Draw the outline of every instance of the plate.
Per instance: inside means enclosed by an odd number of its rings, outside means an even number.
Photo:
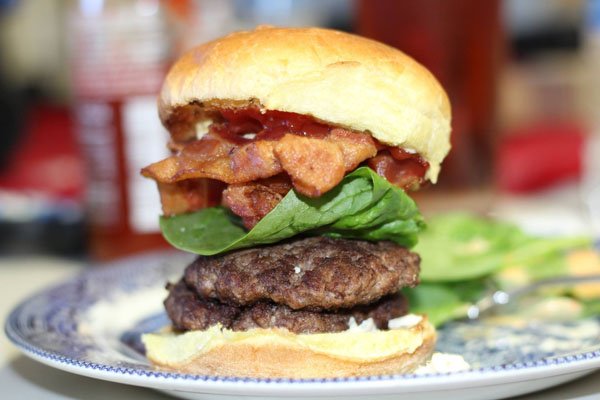
[[[5,326],[6,334],[24,354],[47,365],[84,376],[157,389],[179,397],[191,399],[225,399],[243,396],[259,398],[270,396],[293,398],[346,398],[445,399],[450,398],[473,399],[494,399],[528,393],[560,384],[600,369],[600,322],[595,319],[566,323],[518,326],[477,323],[452,323],[439,330],[438,351],[462,354],[473,368],[460,372],[379,376],[329,379],[259,379],[182,374],[158,370],[150,365],[141,353],[139,337],[141,333],[153,331],[168,323],[162,307],[162,300],[165,296],[164,283],[177,278],[191,258],[188,254],[168,252],[149,254],[119,261],[105,268],[90,270],[64,283],[36,294],[17,306],[10,314]]]

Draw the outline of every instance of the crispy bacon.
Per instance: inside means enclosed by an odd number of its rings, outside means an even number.
[[[237,178],[237,182],[249,182],[258,179],[267,178],[279,174],[283,171],[279,160],[275,154],[274,150],[276,142],[260,140],[255,142],[248,143],[240,147],[234,149],[230,154],[229,159],[232,170]]]
[[[183,144],[181,150],[174,155],[158,162],[152,164],[142,169],[142,174],[161,183],[175,183],[186,179],[203,178],[209,178],[228,183],[236,183],[236,177],[230,162],[230,153],[234,151],[236,145],[215,134],[208,134],[200,140],[193,141]]]
[[[290,134],[286,134],[276,140],[235,141],[211,132],[201,139],[184,144],[176,154],[143,169],[142,174],[159,182],[172,184],[186,179],[209,178],[231,184],[243,183],[267,178],[285,172],[291,177],[295,189],[308,197],[317,197],[329,190],[339,183],[346,172],[352,170],[364,160],[375,155],[377,151],[374,140],[370,136],[341,129],[333,129],[329,135],[323,139]]]
[[[377,144],[371,135],[360,134],[344,129],[337,128],[331,130],[330,134],[324,139],[337,144],[342,152],[344,161],[344,167],[347,172],[353,170],[363,161],[376,155],[377,153]]]
[[[229,185],[223,193],[223,204],[229,208],[232,212],[241,217],[245,227],[251,229],[255,225],[279,203],[292,187],[290,180],[283,174],[271,178],[250,183]]]
[[[386,177],[391,183],[406,189],[417,189],[423,181],[428,164],[418,156],[397,148],[391,148],[377,141],[370,135],[330,126],[308,116],[277,111],[262,111],[256,108],[227,109],[204,111],[197,105],[176,115],[183,128],[172,127],[172,140],[168,146],[174,155],[142,169],[142,174],[158,181],[164,215],[179,214],[218,204],[222,200],[224,204],[241,217],[246,227],[250,228],[271,211],[292,187],[302,194],[311,197],[318,197],[338,184],[346,174],[365,162],[380,175]],[[209,117],[214,121],[205,135],[198,140],[190,131],[200,116]]]
[[[225,184],[221,182],[213,180],[200,178],[201,179],[193,179],[185,180],[174,183],[163,183],[159,182],[158,186],[161,199],[163,214],[169,216],[194,211],[200,209],[217,205],[221,202],[221,194],[225,188]]]
[[[380,152],[374,157],[369,159],[366,164],[380,175],[384,177],[390,182],[399,187],[409,190],[417,190],[423,182],[423,178],[428,166],[426,162],[420,161],[412,157],[399,156],[400,160],[394,157],[389,151],[385,150]]]
[[[338,144],[323,140],[287,134],[276,145],[275,152],[284,169],[290,176],[294,187],[301,193],[311,197],[317,197],[329,190],[342,180],[345,173],[343,153]]]

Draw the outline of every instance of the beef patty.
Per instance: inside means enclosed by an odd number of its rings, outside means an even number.
[[[174,327],[179,330],[204,330],[217,323],[221,323],[225,327],[238,331],[242,331],[254,328],[285,328],[294,333],[307,333],[338,332],[348,329],[348,322],[351,316],[359,323],[371,317],[379,329],[387,329],[387,322],[391,319],[407,314],[408,305],[404,297],[399,293],[387,296],[374,303],[367,306],[360,306],[350,309],[341,309],[336,311],[318,312],[302,310],[294,310],[286,306],[272,303],[261,302],[245,307],[226,305],[214,300],[200,297],[182,281],[174,285],[169,285],[169,295],[165,301],[165,307]]]
[[[216,299],[223,303],[240,306],[261,302],[272,302],[296,309],[307,309],[311,311],[347,308],[370,303],[405,286],[413,287],[417,285],[420,259],[418,255],[391,242],[372,242],[321,237],[312,237],[274,245],[232,252],[225,255],[213,256],[200,256],[185,271],[184,281],[202,297]]]

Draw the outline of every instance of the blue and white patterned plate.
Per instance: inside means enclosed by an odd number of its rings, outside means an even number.
[[[17,306],[10,315],[5,326],[7,335],[25,354],[38,361],[60,369],[95,378],[153,388],[184,398],[220,398],[247,396],[262,398],[268,396],[289,397],[348,398],[365,396],[419,399],[476,398],[498,398],[531,392],[572,380],[600,368],[600,323],[594,319],[575,323],[516,326],[496,326],[468,323],[455,323],[440,329],[438,351],[462,354],[473,367],[468,371],[438,374],[378,376],[354,378],[293,380],[289,379],[256,379],[179,374],[154,369],[139,351],[139,333],[152,331],[167,323],[162,307],[165,281],[176,279],[192,256],[173,252],[152,254],[120,261],[109,267],[86,272],[67,282],[39,293]]]

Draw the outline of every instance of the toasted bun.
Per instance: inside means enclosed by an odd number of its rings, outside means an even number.
[[[198,122],[211,116],[202,109],[222,105],[244,106],[250,104],[266,109],[306,114],[328,123],[371,134],[382,143],[415,151],[431,164],[426,177],[435,183],[440,169],[440,164],[450,148],[449,140],[451,111],[446,93],[434,77],[422,66],[402,52],[375,41],[338,31],[316,28],[279,28],[263,26],[253,31],[235,33],[194,48],[177,61],[168,74],[161,92],[159,102],[159,113],[164,124],[172,133],[193,130]],[[184,108],[191,103],[195,103],[196,108]]]
[[[245,332],[234,332],[215,326],[206,331],[194,331],[177,335],[172,333],[143,335],[143,340],[146,346],[147,356],[155,365],[179,372],[206,375],[269,378],[318,378],[377,375],[407,373],[426,363],[433,351],[436,336],[433,326],[424,318],[416,325],[409,328],[370,332],[357,332],[351,331],[321,334],[293,334],[286,330],[270,329],[256,329]]]

